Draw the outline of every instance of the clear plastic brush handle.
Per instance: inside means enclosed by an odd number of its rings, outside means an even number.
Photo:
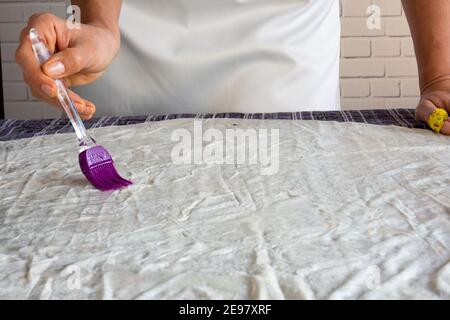
[[[81,146],[91,146],[96,144],[93,138],[88,135],[85,127],[72,100],[69,95],[67,90],[62,80],[54,80],[57,88],[57,97],[62,107],[68,116],[77,136]],[[51,58],[52,55],[49,50],[41,39],[36,29],[32,28],[29,33],[30,39],[34,53],[40,65],[42,65]]]

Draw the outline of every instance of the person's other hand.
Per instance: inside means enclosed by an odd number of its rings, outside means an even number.
[[[24,80],[29,86],[34,97],[60,108],[59,102],[56,97],[56,88],[53,79],[64,79],[67,86],[85,85],[99,78],[118,52],[120,45],[120,35],[100,25],[84,24],[78,29],[68,29],[66,21],[48,13],[31,15],[27,26],[21,31],[20,44],[16,52],[16,61],[22,67]],[[40,67],[34,55],[28,35],[31,28],[37,29],[39,33],[54,56]],[[78,111],[83,119],[89,119],[95,114],[95,105],[69,90],[69,94],[73,100]]]
[[[422,94],[418,105],[416,109],[416,119],[423,122],[427,123],[430,115],[436,108],[441,108],[447,110],[450,116],[450,79],[445,81],[439,82],[431,86],[426,88]],[[443,127],[441,133],[445,135],[450,135],[450,118],[448,118]]]

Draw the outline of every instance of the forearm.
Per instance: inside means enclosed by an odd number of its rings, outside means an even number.
[[[450,74],[450,0],[402,0],[403,5],[410,27],[414,43],[418,65],[421,90],[427,84],[441,76]]]
[[[105,27],[109,29],[115,36],[119,37],[119,19],[121,7],[122,0],[71,0],[72,4],[80,7],[81,11],[81,22]]]

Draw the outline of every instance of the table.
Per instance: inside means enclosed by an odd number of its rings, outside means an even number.
[[[124,117],[109,117],[95,118],[84,122],[87,129],[110,126],[119,126],[142,123],[152,121],[161,121],[173,119],[182,119],[195,118],[199,119],[218,118],[243,119],[257,119],[312,120],[365,123],[377,125],[390,125],[414,128],[427,128],[426,124],[415,122],[414,109],[379,109],[377,110],[337,111],[319,112],[276,113],[270,114],[253,114],[231,113],[209,114],[183,114],[161,115],[132,116]],[[10,140],[57,133],[64,133],[73,131],[67,119],[47,119],[45,120],[0,120],[0,141],[5,141]]]

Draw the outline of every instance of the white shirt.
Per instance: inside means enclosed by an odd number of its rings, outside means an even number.
[[[95,83],[76,90],[97,105],[98,115],[130,115],[211,112],[270,112],[320,110],[335,110],[339,108],[339,53],[340,29],[338,0],[127,0],[123,2],[120,21],[122,41],[120,53],[103,77]]]

